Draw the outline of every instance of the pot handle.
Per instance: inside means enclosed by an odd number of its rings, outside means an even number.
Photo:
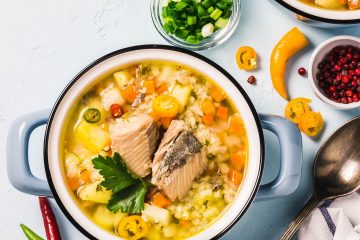
[[[260,186],[259,190],[254,201],[259,201],[268,200],[273,198],[286,196],[294,192],[297,188],[300,181],[302,165],[302,140],[300,132],[296,125],[290,121],[282,117],[264,114],[259,115],[261,122],[262,128],[270,131],[276,135],[279,140],[280,148],[280,168],[278,176],[271,182]]]
[[[28,155],[29,139],[33,130],[40,126],[47,124],[50,111],[48,110],[31,113],[20,117],[13,122],[9,129],[7,144],[7,170],[10,183],[17,189],[22,192],[33,195],[42,196],[53,196],[47,181],[40,179],[33,175],[30,169]]]

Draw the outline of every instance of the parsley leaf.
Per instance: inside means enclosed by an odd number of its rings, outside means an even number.
[[[108,190],[112,190],[113,194],[118,192],[136,183],[138,180],[133,178],[130,173],[128,173],[126,166],[123,160],[119,154],[115,152],[113,158],[107,156],[106,158],[100,155],[92,160],[95,169],[101,170],[98,172],[103,176],[105,180],[101,182],[101,186],[105,187]]]
[[[115,213],[119,211],[126,213],[136,214],[141,212],[144,208],[144,202],[145,196],[151,184],[146,182],[144,182],[140,179],[134,178],[128,171],[124,162],[119,153],[114,153],[114,157],[104,157],[100,155],[92,160],[95,169],[98,169],[100,174],[104,177],[104,181],[99,184],[104,187],[108,190],[112,190],[112,195],[110,200],[108,203],[107,208],[111,211]]]
[[[140,213],[144,208],[144,199],[150,185],[149,183],[143,182],[138,183],[140,184],[136,184],[129,187],[115,194],[113,194],[108,204],[107,208],[111,211],[115,213],[119,211],[134,214]]]

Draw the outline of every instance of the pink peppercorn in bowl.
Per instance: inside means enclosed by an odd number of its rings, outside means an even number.
[[[348,110],[356,108],[360,108],[360,38],[349,36],[337,36],[327,40],[318,46],[313,53],[310,60],[309,71],[309,75],[310,83],[316,95],[323,101],[337,109]]]

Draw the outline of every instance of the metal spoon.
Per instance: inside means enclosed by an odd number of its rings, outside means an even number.
[[[349,121],[342,126],[331,135],[320,148],[315,158],[313,174],[314,176],[314,192],[311,198],[307,201],[305,205],[288,227],[283,233],[279,240],[289,240],[296,232],[303,221],[312,210],[321,202],[325,200],[347,195],[357,190],[360,186],[360,116]]]

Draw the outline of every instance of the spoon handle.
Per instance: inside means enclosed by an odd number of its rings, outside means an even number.
[[[311,195],[313,196],[307,201],[305,205],[300,211],[295,219],[290,223],[288,227],[283,233],[279,240],[290,240],[296,232],[300,226],[303,221],[313,209],[317,206],[320,201],[315,195]]]

